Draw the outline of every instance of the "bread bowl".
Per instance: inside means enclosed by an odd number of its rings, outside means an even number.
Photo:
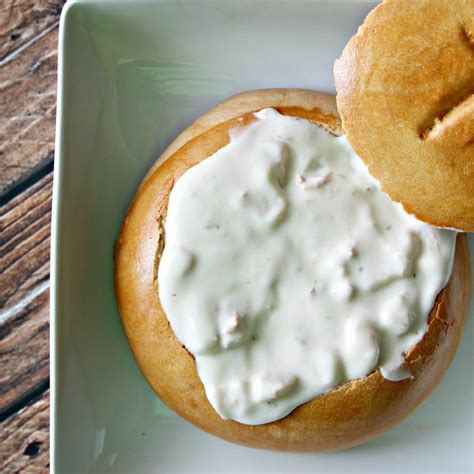
[[[462,331],[469,295],[469,259],[465,236],[458,236],[452,274],[448,284],[438,295],[428,318],[429,324],[424,336],[405,356],[412,378],[396,382],[386,380],[378,369],[364,377],[349,381],[299,406],[288,415],[276,421],[255,425],[222,419],[210,405],[196,370],[194,358],[176,337],[162,308],[158,294],[158,265],[165,245],[163,227],[167,212],[169,195],[177,179],[192,166],[207,158],[228,143],[230,129],[247,125],[255,120],[253,113],[268,107],[278,110],[281,114],[304,118],[336,134],[342,133],[334,97],[308,90],[281,89],[253,91],[237,95],[212,109],[175,140],[165,152],[145,178],[129,209],[117,241],[115,257],[116,268],[115,277],[116,294],[125,333],[141,371],[159,397],[184,418],[210,433],[233,442],[253,447],[289,451],[326,451],[346,448],[364,442],[396,424],[419,404],[435,388],[455,353]]]

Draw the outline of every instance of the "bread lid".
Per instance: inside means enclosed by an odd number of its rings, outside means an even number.
[[[474,231],[474,0],[386,0],[370,13],[356,35],[351,38],[334,67],[338,109],[342,118],[343,127],[354,149],[368,166],[371,174],[379,180],[383,189],[395,200],[402,203],[406,211],[431,224],[466,231]]]

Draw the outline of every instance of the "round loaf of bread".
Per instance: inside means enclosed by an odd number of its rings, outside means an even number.
[[[350,39],[334,68],[338,110],[342,116],[343,127],[354,150],[368,166],[370,173],[380,181],[383,190],[396,201],[402,203],[406,211],[433,225],[474,232],[474,2],[470,0],[386,0],[369,14],[355,36]]]
[[[287,416],[275,422],[252,426],[220,418],[208,402],[192,356],[176,338],[160,303],[158,292],[157,270],[164,244],[163,224],[167,213],[168,198],[176,180],[192,166],[207,158],[229,142],[229,130],[250,123],[254,118],[253,113],[263,108],[271,107],[286,115],[302,117],[336,134],[343,133],[333,96],[312,91],[291,89],[272,89],[247,92],[234,96],[208,112],[184,132],[170,145],[147,175],[129,208],[116,245],[115,262],[115,287],[123,326],[131,348],[142,373],[160,398],[184,418],[210,433],[230,441],[251,447],[289,451],[322,451],[342,449],[361,443],[392,427],[408,414],[432,391],[446,370],[458,346],[467,310],[470,284],[469,256],[465,236],[458,235],[452,275],[446,288],[441,291],[429,316],[428,330],[418,344],[406,354],[406,361],[414,378],[396,382],[385,380],[378,369],[363,378],[350,381],[298,407]]]

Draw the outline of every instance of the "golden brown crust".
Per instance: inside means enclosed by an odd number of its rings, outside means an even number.
[[[340,122],[333,96],[329,94],[317,93],[303,89],[293,89],[260,89],[256,95],[253,91],[239,93],[221,102],[200,117],[179,135],[172,142],[164,151],[146,175],[144,181],[167,159],[184,144],[213,127],[219,124],[268,107],[272,107],[284,109],[289,113],[294,115],[298,112],[293,107],[298,107],[303,114],[307,110],[315,114],[318,108],[324,115],[333,117],[334,123],[328,117],[328,127],[334,130],[340,130]]]
[[[192,165],[204,159],[228,142],[228,134],[231,127],[240,125],[237,116],[242,115],[246,122],[253,119],[249,113],[262,107],[273,106],[282,112],[302,115],[320,125],[329,124],[332,132],[340,131],[334,98],[311,91],[292,92],[292,103],[262,102],[259,90],[245,94],[245,105],[223,116],[224,123],[216,123],[212,116],[212,110],[207,114],[208,128],[201,129],[201,134],[189,134],[190,141],[176,148],[175,153],[157,167],[141,187],[125,219],[116,248],[116,270],[115,277],[116,293],[124,329],[138,364],[146,378],[155,391],[168,405],[185,418],[210,433],[243,445],[278,450],[301,451],[316,451],[342,449],[365,441],[396,424],[430,393],[446,369],[457,348],[467,309],[470,275],[469,259],[465,236],[458,237],[453,274],[447,288],[442,291],[431,314],[429,329],[423,339],[406,357],[414,375],[414,379],[395,383],[384,380],[378,370],[363,379],[352,381],[301,406],[280,421],[258,426],[251,426],[221,419],[208,403],[203,387],[197,375],[194,360],[180,344],[170,327],[159,301],[156,277],[156,267],[163,244],[162,221],[165,216],[169,194],[175,180]],[[232,108],[234,103],[231,98],[226,107]]]
[[[474,232],[474,2],[470,0],[386,0],[370,13],[356,35],[347,44],[340,59],[334,65],[338,109],[342,117],[343,127],[354,149],[369,167],[371,173],[380,180],[382,187],[394,200],[402,202],[406,210],[434,225],[451,227]]]

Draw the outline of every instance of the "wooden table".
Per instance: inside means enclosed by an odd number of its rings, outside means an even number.
[[[0,0],[0,341],[0,472],[49,472],[49,270],[52,181],[56,100],[56,82],[58,23],[64,0]]]

